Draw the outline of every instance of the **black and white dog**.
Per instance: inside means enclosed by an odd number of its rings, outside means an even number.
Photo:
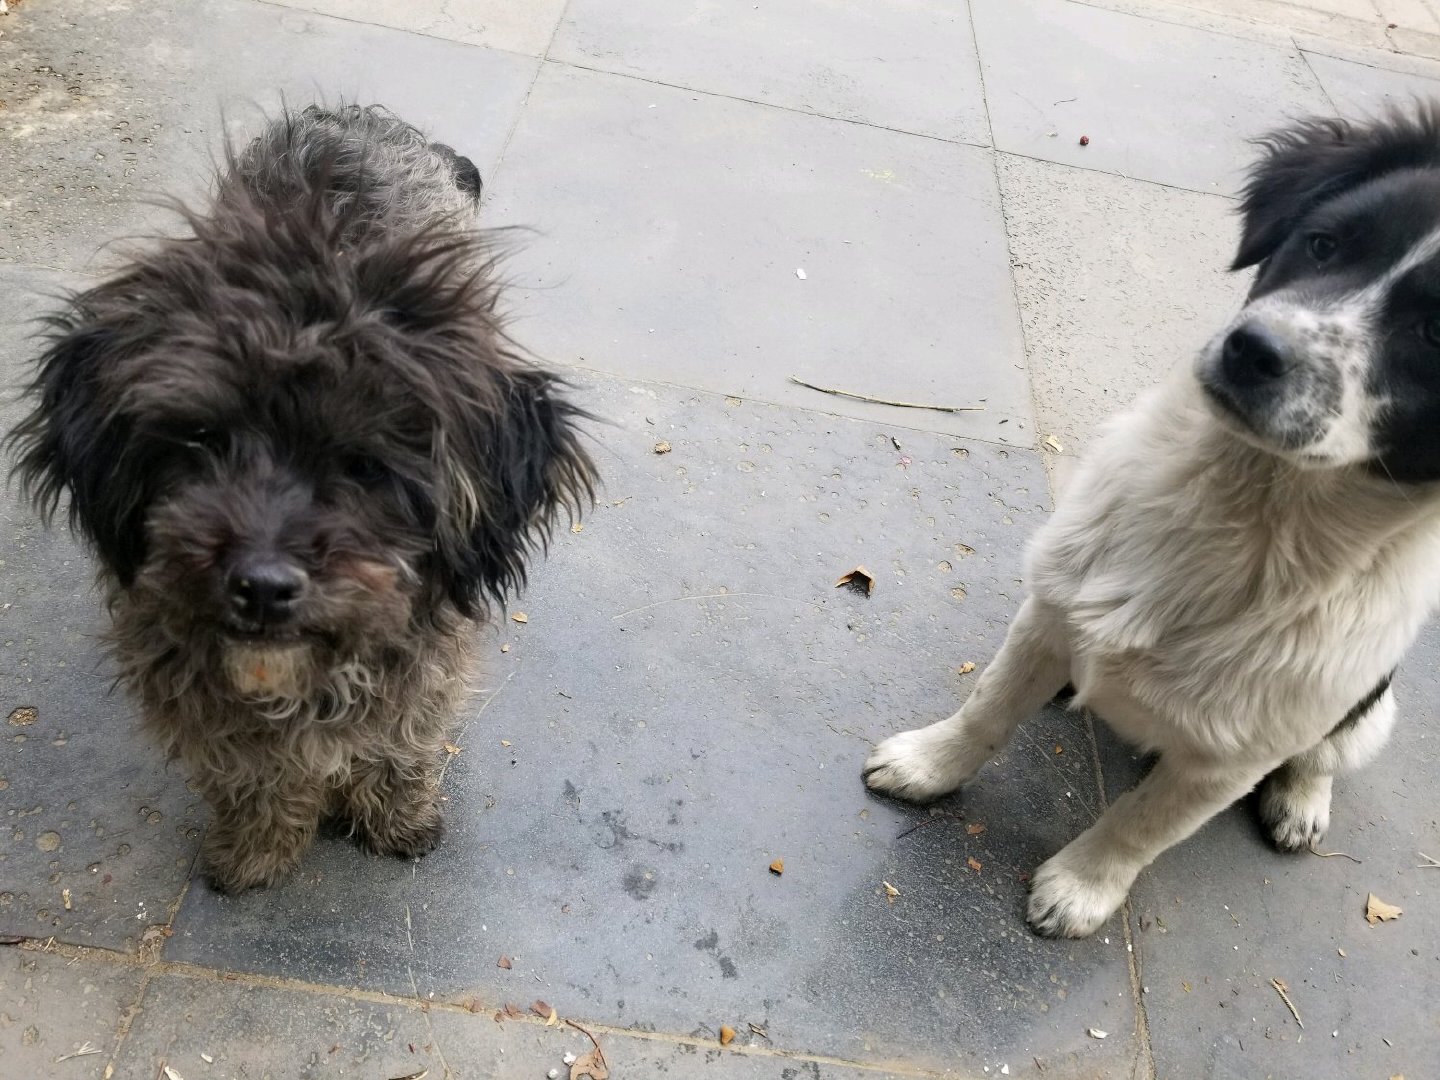
[[[1028,553],[1028,596],[1004,644],[962,709],[948,720],[886,739],[864,766],[870,788],[911,799],[931,799],[961,786],[1006,744],[1018,724],[1066,685],[1123,737],[1160,756],[1149,776],[1034,874],[1027,919],[1042,935],[1088,936],[1120,907],[1141,868],[1260,783],[1263,825],[1280,849],[1304,850],[1327,830],[1333,776],[1373,757],[1395,721],[1390,675],[1440,598],[1440,105],[1425,105],[1366,124],[1312,119],[1271,135],[1243,193],[1243,237],[1232,268],[1260,268],[1245,307],[1196,359],[1114,421]]]

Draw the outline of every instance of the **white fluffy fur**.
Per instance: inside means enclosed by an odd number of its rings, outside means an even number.
[[[1307,469],[1243,440],[1211,410],[1188,366],[1113,422],[1030,549],[1027,578],[1032,592],[1012,624],[1005,644],[959,713],[932,726],[881,742],[865,765],[870,788],[922,800],[955,790],[1006,744],[1017,725],[1070,681],[1077,689],[1076,704],[1090,707],[1125,739],[1160,756],[1151,774],[1035,873],[1027,917],[1041,933],[1076,937],[1091,934],[1122,904],[1139,870],[1274,772],[1262,796],[1262,815],[1280,847],[1304,847],[1322,837],[1328,823],[1331,776],[1373,757],[1389,733],[1395,706],[1388,692],[1355,723],[1336,730],[1336,724],[1396,666],[1440,596],[1440,497],[1382,482],[1357,467]]]

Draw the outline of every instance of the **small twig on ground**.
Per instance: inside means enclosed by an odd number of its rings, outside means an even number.
[[[1440,868],[1440,861],[1422,852],[1416,852],[1421,857],[1427,861],[1421,864],[1416,864],[1417,868]]]
[[[1312,843],[1309,847],[1310,853],[1322,858],[1343,857],[1357,864],[1363,864],[1361,860],[1350,854],[1338,851],[1332,852],[1322,852],[1317,850]]]
[[[103,1052],[100,1048],[94,1047],[89,1041],[85,1041],[76,1051],[59,1056],[54,1059],[54,1063],[60,1063],[75,1058],[99,1054]]]
[[[962,817],[947,813],[937,813],[906,829],[896,836],[897,841],[925,827],[941,821],[963,821]]]
[[[608,1064],[605,1060],[603,1050],[598,1041],[592,1033],[574,1021],[567,1018],[563,1021],[568,1025],[583,1033],[591,1042],[600,1058],[601,1064],[608,1068]]]
[[[792,375],[788,380],[796,384],[823,393],[863,401],[896,407],[917,409],[950,413],[974,411],[985,411],[985,406],[950,406],[909,402],[879,398],[839,389],[820,386],[800,379]]]
[[[1303,1022],[1297,1009],[1287,993],[1288,987],[1283,981],[1277,978],[1272,978],[1270,982],[1296,1020],[1298,1026],[1302,1029],[1304,1028]]]
[[[751,1022],[748,1025],[751,1031],[751,1032],[769,1041],[769,1037],[765,1029]]]

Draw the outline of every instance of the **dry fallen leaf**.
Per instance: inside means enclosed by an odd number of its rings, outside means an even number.
[[[974,823],[967,826],[966,830],[967,834],[972,836],[981,834],[986,831],[986,826],[982,823]]]
[[[849,585],[857,591],[861,591],[868,595],[873,593],[875,586],[875,579],[864,566],[858,566],[843,575],[837,581],[834,587]]]
[[[784,862],[783,858],[777,858],[769,864],[769,871],[778,876],[783,875],[784,869]]]
[[[519,624],[523,624],[528,623],[528,615],[522,611],[516,611],[511,617],[513,621]]]
[[[62,899],[64,910],[68,911],[72,910],[71,890],[67,887],[62,890]]]
[[[580,522],[576,522],[571,525],[571,532],[577,534],[584,530],[584,524]]]
[[[672,448],[671,444],[667,441],[661,440],[654,445],[653,452],[658,455],[666,454],[671,452]]]
[[[1053,752],[1057,755],[1063,754],[1063,748],[1060,744],[1056,744]]]
[[[1063,452],[1063,446],[1054,435],[1047,435],[1043,441],[1043,445],[1052,452],[1058,454]]]
[[[558,1026],[559,1019],[557,1010],[552,1007],[546,1021],[545,1027]]]
[[[508,748],[512,746],[512,742],[507,740],[501,740],[502,747]]]
[[[1368,893],[1365,917],[1368,923],[1372,925],[1382,921],[1392,921],[1399,918],[1403,912],[1401,908],[1387,903],[1381,900],[1373,893]]]
[[[722,1025],[719,1030],[719,1040],[722,1046],[727,1045],[734,1040],[736,1034],[734,1029],[727,1025]]]
[[[1087,1034],[1091,1037],[1100,1040],[1102,1040],[1108,1037],[1108,1032],[1094,1028],[1087,1028]]]
[[[524,1015],[522,1010],[517,1006],[511,1003],[506,1003],[503,1007],[504,1014],[507,1018],[514,1019],[518,1019]],[[504,966],[508,968],[509,964],[507,959]]]
[[[552,1010],[548,1003],[538,999],[531,1004],[531,1011],[540,1018],[545,1018],[549,1016]]]
[[[972,856],[967,858],[967,865],[973,870],[977,872],[981,871],[983,864]]]
[[[959,674],[966,675],[972,672],[976,669],[976,665],[974,662],[966,661],[958,669]]]
[[[901,895],[899,890],[887,881],[882,881],[887,901],[892,904]]]
[[[447,753],[451,755],[455,755],[462,752],[462,748],[455,744],[448,742],[444,744],[444,748]]]
[[[608,1080],[609,1074],[599,1049],[595,1048],[575,1060],[570,1069],[570,1080],[579,1080],[583,1077],[588,1077],[592,1080]]]
[[[497,967],[506,970],[512,970],[512,962],[508,956],[502,955],[497,961]]]

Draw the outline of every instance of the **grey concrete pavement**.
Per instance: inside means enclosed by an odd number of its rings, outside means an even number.
[[[462,1077],[540,1078],[592,1045],[582,1030],[534,1014],[539,999],[598,1039],[615,1080],[912,1077],[1428,1077],[1440,1059],[1440,871],[1417,866],[1439,850],[1440,633],[1426,636],[1397,683],[1403,725],[1382,761],[1338,786],[1329,858],[1274,854],[1239,805],[1142,874],[1129,906],[1089,942],[1032,938],[1022,920],[1027,876],[1144,767],[1079,716],[1047,710],[966,791],[927,811],[867,796],[857,774],[872,741],[951,712],[998,645],[1021,591],[1020,549],[1050,506],[1052,486],[1106,417],[1194,351],[1232,311],[1247,282],[1226,273],[1245,139],[1299,111],[1361,112],[1440,89],[1440,22],[1428,0],[972,0],[712,2],[255,0],[23,0],[0,25],[0,428],[15,421],[32,315],[106,264],[104,241],[164,225],[147,194],[197,191],[224,129],[239,133],[282,99],[380,99],[474,157],[485,175],[489,224],[529,226],[508,266],[516,336],[571,375],[589,410],[606,490],[581,531],[564,534],[514,607],[529,615],[485,630],[487,668],[446,773],[448,840],[415,865],[371,860],[342,838],[324,837],[291,880],[268,892],[220,898],[193,871],[206,808],[134,730],[96,637],[104,624],[85,554],[7,494],[0,508],[0,1076],[83,1077]],[[790,383],[789,376],[878,398],[986,408],[952,415],[827,396]],[[1371,928],[1362,914],[1370,890],[1406,909],[1400,920]],[[879,580],[870,598],[833,586],[856,563]],[[1286,983],[1303,1031],[1270,982]]]

